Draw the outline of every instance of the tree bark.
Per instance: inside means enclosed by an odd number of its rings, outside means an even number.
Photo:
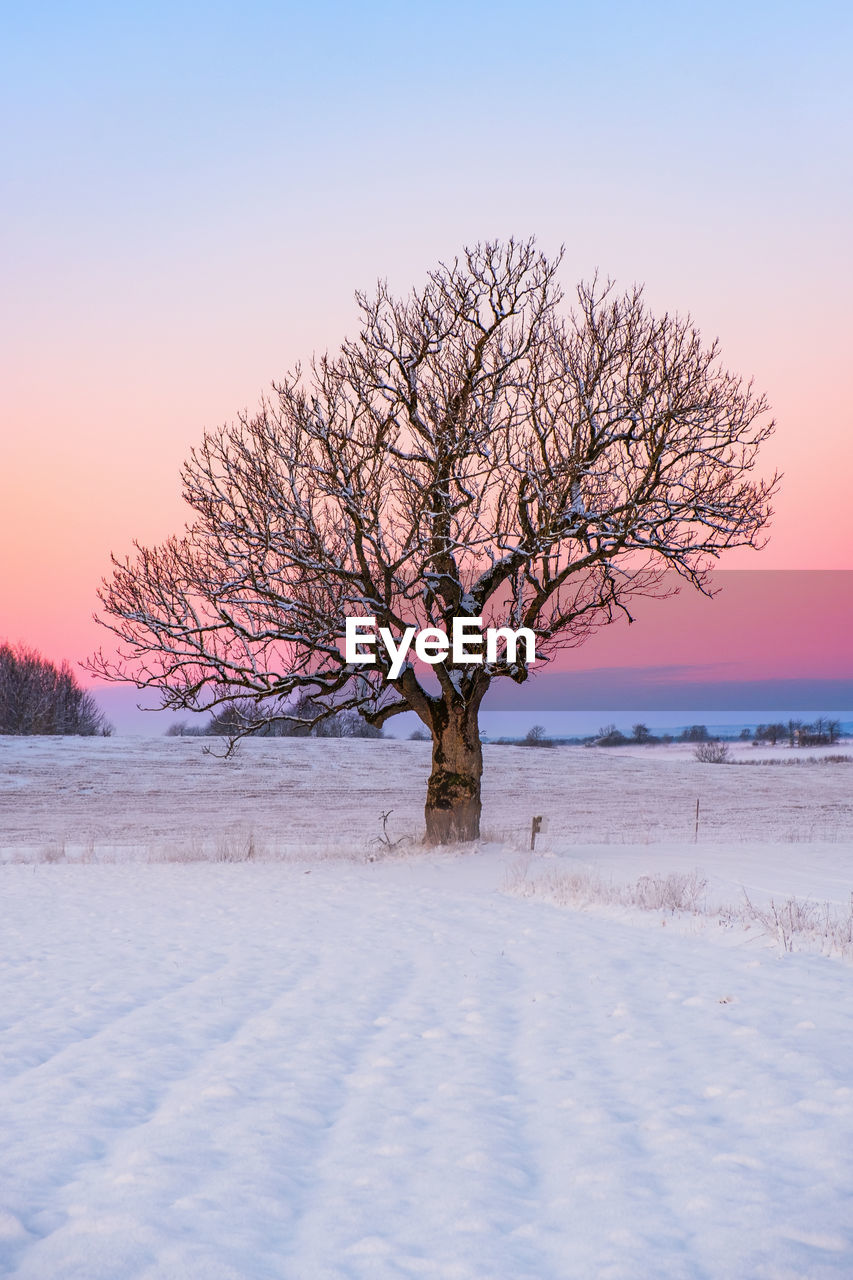
[[[483,763],[478,721],[478,706],[450,706],[443,703],[433,710],[433,735],[432,771],[429,779],[425,812],[427,844],[434,845],[471,841],[480,838],[481,784]]]

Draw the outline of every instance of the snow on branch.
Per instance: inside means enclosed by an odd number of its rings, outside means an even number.
[[[531,626],[549,649],[582,643],[596,627],[629,612],[634,595],[660,594],[667,569],[702,590],[714,559],[728,547],[762,545],[778,478],[757,476],[759,450],[773,430],[766,402],[748,382],[724,369],[716,343],[706,345],[690,319],[650,313],[639,288],[623,294],[596,279],[579,287],[574,311],[562,311],[557,267],[529,241],[478,245],[432,271],[423,289],[397,299],[383,283],[373,296],[358,295],[359,335],[276,383],[255,414],[208,433],[183,468],[184,495],[194,517],[185,535],[118,561],[101,592],[101,621],[118,640],[117,654],[99,654],[90,665],[99,676],[159,687],[167,706],[207,707],[229,698],[284,701],[310,688],[320,707],[359,709],[375,723],[410,708],[427,720],[439,702],[478,702],[493,677],[526,678],[524,664],[436,668],[438,695],[408,666],[395,678],[379,662],[371,683],[359,683],[344,660],[342,641],[347,616],[370,616],[398,634],[408,626],[449,628],[453,616],[484,617],[488,625]]]

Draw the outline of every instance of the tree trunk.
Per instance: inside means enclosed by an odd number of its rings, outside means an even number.
[[[483,764],[478,722],[478,706],[454,707],[443,703],[433,711],[433,730],[432,772],[429,780],[425,810],[426,828],[426,842],[432,846],[479,839],[481,806],[481,781]]]

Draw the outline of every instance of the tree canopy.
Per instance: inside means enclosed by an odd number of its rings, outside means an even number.
[[[183,492],[195,518],[183,535],[119,561],[102,593],[103,621],[119,639],[119,656],[98,655],[93,666],[101,675],[159,687],[166,706],[202,709],[247,696],[281,716],[307,691],[321,715],[357,708],[375,726],[412,709],[430,730],[435,748],[427,804],[427,835],[435,840],[476,835],[479,821],[479,705],[494,678],[527,679],[531,664],[508,647],[491,663],[459,664],[449,656],[426,672],[409,661],[396,675],[379,645],[374,666],[348,664],[342,643],[347,617],[368,616],[397,635],[407,627],[451,629],[453,618],[481,619],[484,626],[534,629],[539,658],[584,641],[596,627],[630,611],[633,596],[663,593],[666,573],[707,591],[709,566],[726,547],[760,545],[777,479],[754,476],[760,447],[773,430],[764,397],[721,364],[716,341],[706,345],[689,317],[651,314],[638,287],[623,293],[599,279],[578,286],[576,306],[564,311],[557,276],[561,258],[549,259],[530,241],[478,245],[429,274],[425,287],[399,299],[382,283],[373,295],[358,294],[359,334],[276,384],[255,413],[208,432],[183,469]]]

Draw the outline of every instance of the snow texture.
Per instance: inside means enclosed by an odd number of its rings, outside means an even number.
[[[67,857],[83,856],[88,821],[89,856],[102,857],[111,812],[116,863],[1,866],[0,1273],[26,1280],[376,1280],[423,1276],[452,1280],[753,1280],[815,1280],[853,1275],[853,1008],[850,965],[810,955],[779,956],[760,942],[729,945],[616,916],[572,911],[502,892],[518,853],[511,840],[462,855],[416,851],[370,862],[356,846],[373,808],[398,806],[429,758],[425,743],[251,743],[239,767],[201,757],[199,742],[111,742],[1,743],[1,795],[21,857],[62,836]],[[833,769],[693,769],[688,762],[498,748],[488,756],[493,792],[517,778],[502,814],[542,799],[574,768],[612,797],[642,769],[648,790],[673,804],[683,768],[718,798],[738,786],[751,817],[737,844],[724,835],[681,847],[681,867],[700,863],[732,888],[755,852],[755,876],[771,891],[786,891],[816,853],[813,893],[849,883],[850,845],[841,804],[834,837],[816,842],[770,844],[777,774],[797,804],[811,788],[813,807],[832,803]],[[256,816],[269,859],[238,864],[140,862],[147,849],[161,857],[169,813],[181,848],[193,824],[206,842],[238,794]],[[556,861],[582,857],[633,876],[674,863],[678,842],[573,846],[553,815],[545,853]],[[273,846],[274,815],[306,833],[302,857]],[[531,800],[522,789],[527,768],[547,776]],[[301,762],[313,786],[287,788]],[[333,764],[328,807],[321,786],[325,762]]]

